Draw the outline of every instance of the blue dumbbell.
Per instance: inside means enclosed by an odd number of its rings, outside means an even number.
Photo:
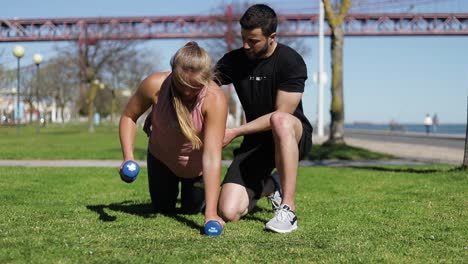
[[[205,235],[210,236],[218,236],[222,234],[223,228],[220,222],[219,222],[215,220],[210,220],[205,224],[204,229]]]
[[[130,183],[136,180],[137,177],[140,170],[139,166],[136,162],[132,160],[128,160],[123,164],[121,169],[120,171],[120,175],[122,180],[127,183]]]

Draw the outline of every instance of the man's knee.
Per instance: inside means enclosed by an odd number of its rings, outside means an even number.
[[[280,139],[288,137],[300,138],[300,133],[302,133],[301,123],[296,117],[288,113],[282,112],[276,112],[271,115],[270,120],[272,131],[275,137]]]
[[[250,201],[250,196],[254,196],[249,193],[248,189],[238,184],[232,183],[228,183],[223,185],[220,196],[218,207],[219,214],[222,216],[225,221],[237,221],[248,212],[249,208]]]
[[[249,208],[241,208],[238,206],[234,206],[224,205],[220,204],[219,209],[219,213],[224,220],[232,222],[237,221],[244,215],[247,213],[248,209]]]

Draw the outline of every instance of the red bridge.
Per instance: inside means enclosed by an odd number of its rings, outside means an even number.
[[[82,18],[25,19],[9,20],[0,20],[0,42],[47,41],[64,41],[85,39],[106,40],[180,38],[220,38],[229,37],[227,32],[240,32],[238,18],[233,16],[228,11],[225,15],[203,16],[172,16],[150,17],[116,17]],[[468,35],[468,14],[439,13],[429,14],[405,13],[393,14],[351,14],[346,17],[343,27],[346,36],[369,36],[434,35]],[[280,36],[296,37],[317,36],[318,32],[318,15],[287,15],[279,16],[279,27],[278,31]],[[329,28],[324,31],[329,35]]]

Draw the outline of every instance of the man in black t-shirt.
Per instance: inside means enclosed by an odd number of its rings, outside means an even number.
[[[243,47],[226,54],[217,62],[217,79],[220,84],[233,84],[245,112],[246,123],[238,127],[226,130],[224,144],[229,144],[235,137],[244,136],[240,147],[234,151],[235,157],[224,179],[219,202],[219,211],[226,221],[236,221],[246,214],[255,206],[258,199],[263,196],[269,196],[275,215],[264,227],[269,230],[281,233],[286,233],[297,229],[297,220],[294,199],[298,166],[298,161],[307,155],[312,145],[312,127],[303,112],[302,99],[307,72],[306,66],[301,56],[292,48],[276,42],[277,17],[273,9],[265,5],[260,4],[251,6],[240,19]],[[277,173],[270,174],[276,167]]]

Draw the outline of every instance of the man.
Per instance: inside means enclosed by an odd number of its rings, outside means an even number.
[[[301,56],[293,49],[276,41],[277,16],[272,8],[262,4],[252,5],[240,19],[243,47],[224,55],[217,63],[217,79],[220,84],[234,84],[237,94],[245,112],[247,122],[239,127],[226,130],[223,144],[227,145],[236,137],[243,136],[244,138],[240,148],[234,151],[235,157],[225,177],[221,191],[218,210],[225,220],[236,221],[253,209],[258,199],[263,196],[269,196],[275,215],[264,227],[269,230],[280,233],[287,233],[297,229],[297,220],[294,200],[298,163],[310,150],[312,143],[312,127],[303,112],[301,100],[307,75],[306,66]],[[270,175],[275,167],[279,175],[279,182]]]

